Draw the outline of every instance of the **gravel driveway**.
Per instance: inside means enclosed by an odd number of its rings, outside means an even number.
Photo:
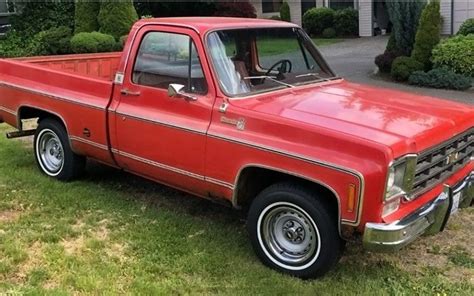
[[[351,39],[330,45],[324,46],[319,48],[321,52],[335,72],[339,75],[351,81],[363,84],[368,84],[386,88],[392,88],[405,91],[437,97],[451,99],[468,103],[474,104],[474,89],[464,92],[458,91],[442,90],[409,86],[411,85],[397,83],[385,80],[379,76],[374,74],[376,67],[374,63],[375,56],[382,53],[385,49],[388,38],[387,36],[378,36],[376,37],[371,37]]]

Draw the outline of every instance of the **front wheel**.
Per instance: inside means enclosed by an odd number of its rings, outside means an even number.
[[[248,219],[248,228],[253,247],[257,255],[265,265],[285,273],[302,278],[313,278],[324,275],[328,271],[336,264],[341,255],[343,243],[339,235],[337,224],[337,220],[329,206],[312,193],[304,188],[289,184],[276,184],[268,188],[258,195],[250,207]]]
[[[75,154],[72,150],[70,146],[66,130],[62,124],[56,120],[48,118],[47,119],[41,120],[35,133],[34,142],[35,158],[39,168],[46,175],[65,181],[78,177],[83,172],[85,165],[86,158]]]

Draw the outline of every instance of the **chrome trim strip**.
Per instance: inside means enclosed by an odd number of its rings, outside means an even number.
[[[204,179],[210,183],[211,183],[225,187],[234,191],[235,187],[233,184],[216,179],[207,177]]]
[[[201,135],[205,135],[206,134],[206,130],[203,131],[179,125],[173,124],[168,122],[151,119],[140,117],[138,116],[125,113],[109,110],[109,112],[116,113],[117,116],[123,116],[132,119],[145,122],[163,126],[180,130],[190,132]]]
[[[302,155],[296,154],[283,150],[277,149],[270,147],[251,142],[245,141],[238,139],[226,136],[215,134],[208,134],[208,137],[229,142],[244,145],[253,148],[269,152],[271,152],[303,161],[319,165],[353,175],[358,179],[360,183],[359,188],[358,211],[356,220],[352,221],[348,220],[343,222],[350,225],[357,226],[360,222],[361,215],[364,196],[365,187],[365,183],[363,175],[359,172],[352,169],[319,160],[306,157]]]
[[[8,83],[3,81],[1,83],[0,81],[0,86],[1,86],[18,89],[32,93],[41,95],[57,100],[63,101],[90,108],[101,110],[105,110],[105,105],[104,107],[92,104],[88,104],[83,102],[81,102],[76,98],[69,97],[65,96],[59,96],[55,94],[22,86],[8,82]],[[110,98],[103,98],[108,102]]]
[[[82,143],[90,145],[100,149],[108,151],[109,150],[108,146],[92,141],[82,138],[74,136],[69,136],[69,139],[72,141],[82,142]]]
[[[17,112],[16,112],[13,110],[9,109],[5,107],[0,106],[0,110],[10,114],[14,116],[17,116]]]
[[[112,152],[121,156],[127,157],[128,158],[134,160],[150,165],[163,169],[194,178],[203,181],[205,181],[205,177],[201,175],[197,174],[184,170],[174,167],[161,163],[151,160],[144,158],[116,149],[112,149]]]

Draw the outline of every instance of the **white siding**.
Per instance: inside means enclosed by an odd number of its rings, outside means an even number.
[[[297,0],[299,1],[292,0],[294,1],[288,1],[289,6],[290,8],[290,12],[291,22],[296,24],[300,26],[302,25],[302,18],[301,1]]]
[[[441,0],[440,3],[440,13],[442,17],[443,21],[441,30],[441,34],[443,34],[447,35],[451,34],[452,26],[452,0]]]
[[[373,36],[373,0],[360,0],[359,3],[359,35],[363,37],[372,36]]]
[[[470,18],[474,18],[474,0],[454,0],[453,11],[453,33],[456,34],[460,27],[462,23],[466,20]]]

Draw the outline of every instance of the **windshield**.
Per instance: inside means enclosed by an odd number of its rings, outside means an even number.
[[[314,46],[307,35],[302,30],[295,28],[262,28],[260,29],[237,29],[217,31],[210,33],[207,39],[207,44],[211,57],[213,66],[217,74],[221,89],[229,96],[241,96],[256,92],[263,92],[280,88],[289,88],[302,84],[324,81],[335,77]]]

